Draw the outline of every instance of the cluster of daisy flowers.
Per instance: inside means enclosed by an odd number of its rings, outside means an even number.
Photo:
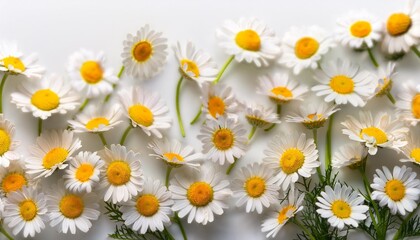
[[[70,56],[66,75],[45,75],[45,69],[37,64],[37,56],[23,54],[15,44],[6,43],[0,44],[0,70],[2,77],[0,88],[0,232],[9,239],[13,239],[8,230],[15,236],[33,237],[48,225],[65,234],[87,233],[103,213],[116,223],[116,230],[108,236],[118,239],[174,239],[168,228],[172,223],[178,225],[184,239],[188,236],[183,227],[183,222],[207,225],[226,212],[231,198],[248,213],[263,214],[265,221],[258,223],[266,237],[275,237],[285,224],[293,223],[302,229],[298,239],[345,239],[350,231],[359,229],[374,239],[384,239],[394,230],[394,240],[420,235],[420,218],[415,214],[419,206],[420,182],[414,169],[420,167],[420,140],[414,132],[420,119],[420,84],[400,79],[403,88],[395,99],[391,92],[397,69],[397,60],[411,51],[420,57],[420,9],[411,0],[407,9],[392,13],[384,21],[365,11],[352,12],[337,21],[337,30],[333,36],[319,26],[292,27],[281,38],[260,19],[242,18],[237,21],[229,20],[215,33],[220,45],[230,57],[220,69],[210,55],[189,42],[174,44],[173,51],[180,72],[174,106],[168,106],[158,93],[145,88],[139,83],[126,89],[118,86],[126,75],[138,80],[150,80],[164,68],[168,55],[168,41],[162,33],[145,26],[133,35],[129,34],[123,44],[121,69],[117,72],[107,65],[104,53],[96,53],[83,49]],[[238,100],[231,85],[220,83],[224,73],[233,62],[264,67],[277,63],[289,71],[261,74],[255,92],[271,101],[271,106]],[[181,113],[180,95],[184,79],[190,84],[198,84],[201,106],[191,124],[201,123],[198,139],[203,144],[200,150],[168,134],[167,130],[178,123],[182,138],[187,134]],[[26,156],[21,156],[15,134],[15,125],[2,113],[3,99],[7,99],[23,112],[31,114],[38,122],[38,135]],[[260,159],[241,168],[234,168],[252,145],[252,138],[257,131],[267,132],[279,125],[282,107],[292,102],[300,103],[299,108],[282,116],[285,122],[302,124],[304,131],[293,128],[278,132],[267,144]],[[341,133],[349,138],[349,142],[333,151],[332,145],[334,117],[350,107],[363,108],[371,99],[386,95],[396,112],[373,113],[362,109],[357,116],[347,116],[341,124]],[[338,45],[349,48],[368,56],[377,72],[343,59],[324,61],[323,57]],[[392,167],[380,166],[373,176],[366,176],[368,158],[387,148],[401,155],[400,162],[404,165]],[[144,173],[143,164],[146,154],[166,165],[166,179],[162,181]],[[146,135],[148,152],[140,153],[125,147],[127,135],[138,128]],[[360,171],[364,189],[357,189],[340,180],[339,169],[347,167]],[[58,115],[69,115],[68,128],[44,130],[43,121]],[[97,135],[104,148],[87,152],[78,135],[84,133]],[[105,134],[126,122],[126,126],[118,144],[108,144]],[[321,160],[317,133],[327,122],[325,160]],[[373,53],[378,45],[386,57],[393,60],[380,67]],[[8,78],[19,78],[19,83],[12,93],[2,93]],[[303,70],[311,74],[314,84],[299,75]],[[174,123],[169,113],[171,107],[175,108],[178,120]],[[112,99],[115,90],[119,99]]]

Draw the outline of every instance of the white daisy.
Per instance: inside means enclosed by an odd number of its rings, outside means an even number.
[[[313,102],[306,105],[301,105],[298,113],[292,113],[285,118],[286,122],[302,123],[306,128],[311,129],[321,128],[331,115],[340,110],[336,105],[328,104],[324,102],[319,102],[313,103]]]
[[[415,127],[420,120],[420,84],[416,84],[411,81],[403,83],[403,90],[399,93],[398,98],[399,98],[395,104],[398,109],[398,113],[401,119],[409,123]]]
[[[30,155],[25,161],[27,173],[35,175],[35,179],[42,177],[48,177],[57,169],[63,169],[67,167],[67,161],[73,154],[77,150],[82,147],[81,142],[78,138],[74,137],[74,133],[66,130],[61,131],[57,130],[50,130],[42,133],[36,140],[36,145],[34,145],[29,149]]]
[[[85,111],[77,115],[75,120],[68,120],[69,123],[74,132],[80,133],[85,132],[89,132],[93,133],[104,132],[111,130],[122,122],[120,118],[122,114],[121,110],[121,106],[118,104],[116,104],[111,107],[107,106],[92,106],[88,107]]]
[[[345,167],[356,168],[360,166],[367,155],[367,151],[365,146],[361,144],[356,142],[352,142],[344,145],[339,148],[334,154],[332,158],[332,164],[331,164],[333,168],[337,168],[339,169]]]
[[[247,104],[244,110],[245,110],[245,116],[249,124],[254,127],[259,128],[266,129],[272,126],[272,124],[280,124],[281,122],[277,113],[275,109],[271,107],[267,108],[262,105],[256,104]]]
[[[167,115],[169,110],[165,103],[161,99],[157,92],[149,92],[142,88],[138,87],[131,87],[128,91],[122,90],[119,94],[121,102],[125,110],[124,112],[126,116],[130,119],[133,127],[139,127],[149,136],[153,135],[159,138],[162,138],[161,130],[170,128],[172,119]]]
[[[420,165],[420,139],[414,133],[410,133],[410,135],[411,136],[407,137],[407,145],[405,145],[402,149],[403,154],[407,157],[404,159],[400,159],[401,162],[410,162]]]
[[[100,175],[104,165],[104,163],[101,159],[96,152],[90,152],[84,151],[79,153],[69,161],[69,168],[65,172],[63,177],[65,180],[65,187],[71,191],[76,192],[86,192],[88,193],[92,191],[92,189],[98,185],[100,180]]]
[[[318,196],[316,206],[318,207],[317,212],[322,218],[326,218],[332,227],[336,227],[341,230],[345,225],[352,226],[357,228],[359,222],[366,219],[367,217],[365,213],[367,212],[369,208],[367,205],[363,205],[364,201],[364,197],[360,195],[350,187],[336,183],[334,189],[328,185],[325,187],[325,191],[320,192],[321,196]]]
[[[122,217],[125,221],[125,225],[130,226],[134,231],[138,231],[140,234],[144,234],[149,230],[153,232],[158,231],[164,231],[164,225],[170,225],[170,217],[172,213],[171,207],[174,202],[171,198],[171,192],[164,186],[163,186],[159,180],[154,180],[150,178],[146,178],[143,191],[137,196],[122,205],[120,209],[122,213]]]
[[[320,65],[322,70],[315,71],[315,79],[321,84],[312,87],[312,91],[316,92],[317,97],[326,95],[324,99],[327,103],[333,101],[337,104],[345,104],[349,103],[356,107],[362,107],[366,104],[366,100],[373,95],[378,83],[377,79],[375,79],[374,75],[367,71],[359,71],[359,66],[353,64],[346,60],[339,59],[336,61],[330,61],[329,63]]]
[[[172,167],[180,167],[185,165],[192,167],[196,167],[200,166],[200,162],[204,156],[200,153],[194,153],[194,148],[189,145],[183,147],[180,141],[174,139],[169,141],[169,140],[165,138],[161,140],[154,140],[148,145],[149,149],[153,150],[154,153],[148,155],[161,160]]]
[[[15,128],[14,124],[6,119],[5,119],[3,114],[0,114],[0,166],[4,167],[4,168],[8,167],[11,161],[14,161],[19,159],[20,158],[20,154],[16,151],[17,148],[20,144],[20,142],[15,140],[14,138],[15,132]]]
[[[107,188],[104,197],[104,201],[107,201],[111,199],[114,204],[127,201],[134,196],[137,196],[140,191],[142,191],[144,182],[144,177],[142,167],[140,161],[140,154],[132,151],[127,151],[126,147],[112,144],[109,149],[105,147],[99,154],[105,163],[105,175],[101,181],[101,188]]]
[[[167,51],[168,46],[166,38],[162,37],[162,33],[154,30],[150,29],[149,25],[145,25],[139,30],[135,36],[128,34],[126,39],[123,43],[123,51],[121,55],[126,73],[141,80],[150,79],[161,71],[163,66],[166,62],[168,52]]]
[[[201,96],[200,96],[203,108],[203,113],[206,114],[207,118],[214,119],[218,118],[219,116],[223,116],[231,118],[237,118],[237,113],[238,115],[240,105],[235,96],[233,92],[231,87],[220,83],[218,84],[206,83],[202,85],[201,92]]]
[[[227,188],[229,185],[229,181],[224,179],[222,171],[217,171],[213,166],[209,165],[208,166],[202,167],[198,173],[197,171],[191,172],[190,170],[191,175],[176,175],[171,181],[169,189],[172,193],[174,204],[172,208],[173,211],[177,211],[180,218],[182,218],[188,215],[188,223],[195,221],[198,223],[205,225],[209,222],[214,222],[214,214],[218,215],[222,215],[224,211],[228,206],[227,201],[232,194],[231,190]]]
[[[15,104],[23,112],[32,112],[33,116],[44,120],[56,113],[65,114],[69,111],[74,110],[80,104],[78,101],[80,96],[73,92],[70,85],[57,75],[52,74],[41,81],[33,82],[27,82],[23,83],[18,86],[19,91],[11,94],[12,99],[11,102]]]
[[[373,183],[370,185],[373,190],[372,195],[372,200],[378,200],[381,207],[387,205],[394,216],[398,212],[399,214],[404,215],[408,212],[412,212],[416,208],[418,200],[420,196],[420,180],[416,179],[417,173],[411,171],[413,170],[403,165],[403,167],[395,166],[392,173],[385,165],[382,172],[380,169],[376,169],[376,173],[374,176]]]
[[[286,135],[276,135],[268,145],[268,149],[263,151],[266,156],[263,160],[263,163],[271,169],[275,169],[277,172],[274,179],[277,184],[282,186],[283,191],[287,190],[292,185],[297,182],[300,176],[308,178],[315,173],[317,167],[319,167],[321,163],[318,159],[318,152],[313,138],[307,139],[304,133],[300,135],[291,130],[292,134],[287,134],[288,137],[283,137]]]
[[[345,128],[342,131],[343,134],[348,135],[351,140],[363,143],[369,150],[368,151],[370,155],[374,155],[377,153],[378,147],[389,148],[399,152],[401,147],[405,146],[408,143],[405,141],[406,133],[410,130],[403,126],[401,122],[397,119],[392,120],[390,115],[385,112],[379,113],[374,119],[371,112],[365,111],[359,111],[359,121],[354,116],[349,115],[347,120],[341,123]]]
[[[0,192],[6,195],[10,194],[12,192],[18,191],[28,186],[36,185],[32,178],[26,173],[24,168],[23,161],[19,160],[13,162],[6,168],[0,168]]]
[[[264,75],[259,77],[259,86],[257,89],[257,93],[263,95],[267,96],[273,101],[277,104],[287,103],[292,100],[297,100],[304,101],[303,97],[308,91],[308,86],[301,84],[297,81],[289,76],[288,74],[284,73],[276,73],[272,75]]]
[[[388,62],[388,63],[386,67],[387,68],[379,66],[377,74],[378,84],[375,90],[375,95],[373,96],[381,96],[386,94],[389,95],[392,88],[394,78],[397,73],[395,70],[396,63],[394,62]]]
[[[287,67],[293,69],[293,73],[296,75],[300,73],[304,69],[310,68],[314,69],[318,67],[318,63],[321,59],[329,50],[331,48],[335,46],[333,38],[329,37],[325,30],[317,26],[313,26],[309,27],[303,27],[301,28],[293,27],[284,35],[282,43],[282,54],[278,62]]]
[[[231,20],[227,20],[222,28],[216,30],[216,35],[220,42],[220,46],[225,49],[226,53],[235,57],[236,61],[241,62],[244,60],[249,63],[253,62],[257,67],[269,65],[269,61],[277,57],[280,52],[280,46],[279,48],[280,39],[276,37],[274,31],[266,26],[267,25],[258,19],[254,18],[245,19],[241,17],[237,23]]]

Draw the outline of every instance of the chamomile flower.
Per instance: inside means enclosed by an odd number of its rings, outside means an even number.
[[[268,168],[277,170],[274,179],[277,184],[282,186],[283,191],[287,190],[292,185],[297,182],[300,176],[308,178],[315,173],[316,168],[320,166],[320,163],[318,159],[318,151],[313,139],[307,139],[305,134],[297,135],[299,134],[293,132],[286,137],[283,135],[276,135],[268,145],[268,149],[263,151],[266,156],[263,160],[263,163],[268,166]]]
[[[93,106],[89,107],[83,112],[77,115],[75,120],[69,120],[70,127],[74,129],[74,132],[80,133],[87,132],[95,133],[108,131],[112,129],[122,122],[120,119],[122,113],[120,109],[122,107],[118,104],[116,104],[111,107],[103,107]]]
[[[325,96],[324,100],[328,103],[333,101],[337,104],[345,104],[349,103],[356,107],[362,107],[366,104],[366,100],[373,95],[378,83],[373,74],[367,71],[360,71],[358,66],[351,63],[348,61],[339,59],[336,61],[330,61],[329,63],[320,65],[322,70],[315,71],[315,79],[321,84],[312,87],[312,91],[316,92],[316,96]]]
[[[200,132],[198,136],[203,145],[203,153],[210,159],[214,162],[218,162],[220,165],[224,165],[226,160],[229,163],[233,163],[235,158],[239,158],[245,154],[245,151],[247,142],[247,138],[245,137],[246,131],[241,125],[231,118],[220,117],[216,120],[210,119],[201,127]]]
[[[11,102],[15,104],[22,112],[32,112],[33,116],[44,120],[50,117],[51,115],[56,113],[65,114],[69,111],[74,110],[80,103],[78,102],[79,96],[72,90],[70,85],[57,75],[53,74],[38,82],[26,82],[18,86],[18,91],[11,94],[12,99]]]
[[[223,173],[210,166],[201,167],[200,172],[194,171],[191,176],[181,175],[176,175],[171,181],[169,188],[172,194],[174,201],[172,208],[173,211],[177,211],[180,218],[182,218],[188,215],[188,223],[195,222],[205,225],[209,222],[214,222],[214,215],[223,215],[224,209],[228,208],[227,201],[232,194],[231,190],[228,189],[229,181],[223,178]]]
[[[37,80],[41,79],[42,76],[45,71],[45,68],[40,66],[36,64],[37,60],[37,55],[33,54],[26,56],[20,51],[15,43],[0,43],[0,71],[5,72],[16,75],[21,74],[25,76],[30,79]]]
[[[341,123],[345,128],[342,130],[343,134],[348,135],[351,140],[363,143],[368,149],[369,155],[374,155],[377,153],[378,147],[389,148],[398,151],[408,143],[405,141],[406,133],[408,132],[408,128],[404,127],[399,119],[392,120],[390,115],[385,112],[379,113],[374,119],[371,112],[361,111],[359,114],[359,120],[349,115],[347,120]]]
[[[71,191],[76,192],[85,192],[89,193],[95,187],[99,184],[101,171],[104,165],[104,163],[101,159],[96,152],[90,152],[84,151],[79,153],[69,161],[69,168],[65,172],[63,177],[65,180],[65,187]]]
[[[158,231],[164,231],[164,225],[168,225],[170,222],[170,217],[172,213],[171,207],[174,202],[171,198],[171,192],[158,180],[154,180],[150,178],[146,178],[143,191],[138,195],[122,205],[120,209],[122,213],[122,217],[125,221],[125,224],[141,234],[145,234],[149,230],[153,232]]]
[[[165,138],[161,140],[153,140],[148,146],[154,153],[148,155],[155,157],[158,159],[162,160],[167,164],[172,167],[180,167],[185,165],[192,167],[196,167],[201,166],[199,162],[203,159],[203,155],[200,153],[194,153],[194,148],[189,145],[183,147],[181,143],[177,140],[169,140]]]
[[[367,151],[365,147],[361,144],[356,142],[352,142],[354,143],[349,143],[342,146],[335,152],[332,158],[332,164],[331,164],[333,168],[337,168],[339,169],[345,167],[356,168],[360,166],[367,155]]]
[[[219,116],[223,116],[236,119],[238,114],[240,105],[232,91],[232,88],[223,84],[219,83],[219,84],[206,83],[202,85],[201,92],[201,100],[203,108],[203,113],[206,114],[207,118],[213,119],[217,119]]]
[[[57,130],[50,130],[42,133],[36,140],[36,144],[29,149],[31,155],[26,159],[25,164],[28,173],[34,175],[36,179],[42,177],[48,177],[57,169],[63,169],[67,167],[67,161],[73,154],[77,150],[82,147],[81,142],[78,138],[75,137],[73,132],[65,130],[61,131]]]
[[[326,218],[332,227],[336,227],[341,230],[345,225],[350,226],[357,228],[359,222],[366,219],[367,217],[365,213],[368,211],[369,207],[363,204],[365,199],[350,187],[336,183],[334,189],[330,186],[326,186],[324,191],[321,192],[321,196],[318,195],[316,205],[318,207],[317,212],[322,218]]]
[[[324,102],[318,103],[309,103],[308,105],[304,105],[300,106],[298,113],[292,113],[284,118],[288,122],[292,122],[299,123],[303,124],[306,128],[311,129],[316,129],[322,127],[331,115],[340,110],[336,105],[328,104]]]
[[[390,94],[391,88],[392,90],[393,80],[394,78],[397,73],[395,70],[395,66],[396,66],[395,62],[389,62],[386,67],[387,68],[379,66],[377,74],[378,84],[375,90],[375,95],[373,96],[382,96],[386,94]]]
[[[376,173],[374,176],[373,183],[370,185],[373,190],[371,199],[379,201],[379,205],[382,207],[387,205],[393,215],[397,213],[404,215],[408,212],[412,212],[418,204],[416,203],[420,196],[420,180],[416,178],[417,174],[413,172],[411,168],[395,166],[392,173],[385,165],[382,172],[380,169],[376,169]]]
[[[410,162],[420,165],[420,140],[416,135],[416,134],[411,133],[409,137],[407,137],[408,143],[402,149],[403,154],[407,157],[404,159],[400,159],[401,162]]]
[[[144,178],[140,160],[140,154],[132,151],[128,151],[124,146],[112,144],[110,149],[106,148],[102,151],[99,154],[105,163],[105,175],[101,181],[100,186],[107,189],[104,196],[104,201],[107,201],[111,199],[114,204],[127,201],[134,196],[137,196],[139,192],[143,190]]]
[[[293,69],[293,73],[296,75],[300,73],[304,69],[310,68],[314,69],[318,67],[318,63],[325,54],[335,45],[332,38],[328,36],[327,32],[323,29],[317,26],[312,26],[310,27],[303,27],[301,28],[293,27],[287,32],[285,34],[283,38],[282,50],[282,54],[278,62],[287,67]]]
[[[21,191],[17,191],[10,193],[7,197],[5,201],[4,214],[4,221],[7,226],[12,229],[12,233],[16,235],[23,231],[23,235],[25,238],[29,236],[34,237],[36,233],[40,233],[45,227],[45,221],[47,221],[47,211],[46,202],[45,198],[44,193],[40,193],[34,188],[28,188],[24,187]]]
[[[121,55],[123,59],[123,64],[125,68],[125,72],[130,75],[141,80],[150,79],[161,71],[163,66],[166,62],[168,53],[167,50],[168,47],[166,38],[162,37],[162,33],[154,30],[150,29],[149,25],[145,25],[134,35],[128,34],[126,39],[123,43],[123,51]]]
[[[398,113],[401,119],[409,123],[415,127],[420,120],[420,84],[416,84],[410,81],[403,84],[403,91],[399,92],[398,99],[395,104],[398,109]]]
[[[7,196],[9,194],[13,192],[21,190],[24,187],[35,185],[34,182],[31,177],[25,171],[25,169],[22,161],[21,160],[17,160],[12,162],[9,167],[5,168],[0,168],[0,192]]]
[[[159,138],[162,138],[162,134],[160,131],[171,127],[171,118],[168,116],[166,116],[169,110],[165,103],[161,99],[157,92],[148,92],[144,89],[139,87],[131,87],[128,91],[122,90],[119,94],[121,102],[125,110],[124,112],[126,116],[130,119],[133,127],[139,127],[149,136],[153,135]]]
[[[247,213],[255,211],[259,214],[261,214],[264,208],[268,208],[272,204],[276,203],[278,200],[279,191],[278,193],[279,187],[273,182],[273,170],[269,169],[262,165],[258,164],[251,164],[247,166],[242,168],[234,181],[233,186],[234,191],[233,196],[237,199],[236,206],[240,207],[246,203],[246,211]]]
[[[267,108],[261,105],[257,104],[247,104],[245,108],[245,116],[249,124],[254,127],[259,128],[266,129],[272,126],[272,124],[278,124],[282,122],[279,119],[279,117],[274,108]]]
[[[225,49],[226,53],[235,57],[236,61],[240,62],[245,61],[249,63],[253,63],[258,67],[269,65],[269,61],[277,57],[280,52],[280,46],[279,48],[280,39],[276,37],[274,31],[266,26],[267,25],[260,20],[255,18],[246,19],[241,17],[237,23],[231,20],[227,20],[224,24],[222,28],[216,31],[216,35],[220,42],[220,46]]]
[[[263,95],[267,96],[273,101],[277,104],[281,104],[286,103],[292,100],[298,100],[303,101],[304,94],[308,92],[308,88],[306,85],[300,84],[294,79],[290,78],[289,74],[283,73],[276,73],[272,75],[264,75],[259,77],[259,86],[257,89],[257,93]]]
[[[11,161],[14,161],[19,159],[20,155],[16,150],[20,143],[14,139],[15,128],[14,124],[9,121],[5,119],[3,114],[0,114],[0,166],[4,167],[4,168],[8,167]]]

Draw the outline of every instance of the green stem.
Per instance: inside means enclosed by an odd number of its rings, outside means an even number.
[[[399,237],[403,228],[404,224],[406,224],[406,222],[410,220],[413,215],[416,214],[417,211],[420,205],[420,204],[417,204],[417,207],[408,215],[407,216],[403,221],[400,226],[400,227],[396,233],[393,238],[393,240],[395,240],[399,239]]]
[[[100,137],[101,141],[105,147],[106,146],[108,145],[106,140],[102,132],[99,132],[98,135]]]
[[[203,106],[201,103],[199,110],[194,118],[190,123],[192,125],[196,123],[199,119],[202,113],[202,110]]]
[[[388,90],[387,92],[386,90],[386,94],[388,98],[391,102],[393,104],[397,103],[396,102],[390,91]]]
[[[420,58],[420,51],[414,46],[411,48],[412,50],[417,56],[418,57]]]
[[[38,118],[38,136],[40,136],[42,132],[43,126],[43,120],[40,118]]]
[[[257,127],[255,126],[253,126],[248,136],[248,141],[250,141],[254,135],[256,131]]]
[[[3,228],[3,224],[0,224],[0,232],[9,240],[13,240],[13,236],[12,238],[7,231]]]
[[[180,93],[181,84],[183,80],[183,76],[182,75],[178,81],[178,82],[176,90],[176,108],[177,116],[181,133],[182,137],[185,137],[185,132],[182,120],[182,117],[180,111],[179,99]]]
[[[297,218],[293,218],[292,221],[294,223],[302,229],[311,240],[316,240],[316,239],[311,233]]]
[[[85,100],[81,106],[80,107],[78,111],[78,112],[82,112],[84,109],[88,104],[90,100],[91,99],[85,99]]]
[[[181,220],[178,215],[179,214],[175,213],[175,221],[178,225],[179,227],[184,240],[188,240],[185,230],[182,224]]]
[[[165,185],[168,189],[169,184],[170,174],[173,168],[174,167],[172,167],[168,165],[167,167],[166,174],[165,183]]]
[[[4,73],[3,77],[1,81],[0,88],[0,113],[3,113],[2,98],[3,100],[3,91],[6,80],[9,74],[8,73]]]
[[[368,179],[367,180],[366,173],[366,165],[368,157],[368,155],[366,155],[366,156],[363,160],[362,158],[362,163],[361,167],[359,167],[360,172],[362,176],[363,181],[365,190],[366,191],[366,195],[368,199],[372,204],[373,205],[376,216],[376,218],[378,218],[380,217],[379,213],[379,209],[375,201],[371,199],[371,192]],[[376,219],[371,217],[372,218],[372,222],[376,228],[377,225],[376,222]]]
[[[264,130],[265,131],[267,132],[274,128],[277,124],[273,123],[270,127]],[[281,112],[281,105],[279,104],[277,104],[277,114],[278,116]]]
[[[370,59],[374,66],[377,68],[379,67],[379,65],[376,59],[375,58],[371,48],[367,48],[367,51]]]
[[[120,141],[120,145],[123,145],[124,144],[128,134],[132,128],[131,122],[130,124],[126,129],[123,134]]]
[[[225,63],[222,67],[217,76],[213,82],[215,84],[217,84],[220,80],[220,79],[225,71],[226,69],[233,60],[234,59],[234,55],[232,55]]]
[[[229,175],[232,170],[236,164],[238,160],[238,159],[235,158],[233,163],[229,166],[226,172],[226,175]]]
[[[163,232],[165,233],[167,237],[171,240],[175,240],[175,239],[171,233],[170,233],[166,227],[165,227]]]
[[[331,164],[331,149],[332,133],[332,129],[334,118],[334,114],[330,116],[327,132],[326,139],[326,145],[325,162],[325,170],[326,172],[329,168]],[[329,176],[326,176],[327,180],[329,180]]]
[[[324,181],[324,176],[323,176],[321,171],[321,167],[320,166],[315,170],[317,170],[317,174],[321,183],[322,182]],[[317,148],[318,148],[317,133],[317,129],[315,128],[312,130],[313,134],[314,142]]]
[[[120,69],[119,73],[118,73],[117,77],[120,79],[124,71],[125,67],[123,65]],[[112,94],[113,93],[111,93],[107,95],[104,100],[104,103],[108,102]],[[112,86],[112,87],[114,90],[117,84],[115,82]]]

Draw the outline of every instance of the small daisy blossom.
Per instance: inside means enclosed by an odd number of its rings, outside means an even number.
[[[107,106],[106,107],[90,106],[83,112],[76,115],[76,120],[68,120],[69,123],[74,132],[80,133],[87,132],[94,133],[105,132],[110,130],[117,126],[122,122],[120,118],[122,114],[121,110],[121,106],[119,104],[115,104],[111,107]]]
[[[399,92],[398,99],[395,104],[398,110],[399,117],[413,126],[416,126],[420,119],[420,84],[416,84],[410,80],[409,82],[403,83],[403,91]]]
[[[403,154],[407,157],[403,159],[400,159],[401,162],[410,162],[420,165],[420,139],[414,133],[410,133],[410,135],[411,136],[407,137],[408,143],[402,149]]]
[[[281,122],[279,119],[279,117],[274,108],[265,108],[264,106],[257,104],[247,104],[245,108],[245,116],[249,124],[254,127],[259,128],[266,129],[272,126],[272,124],[280,124]]]
[[[200,162],[204,156],[200,153],[194,153],[194,148],[189,145],[183,147],[180,141],[176,140],[169,140],[165,138],[161,140],[154,140],[148,145],[149,149],[153,150],[154,153],[148,155],[155,157],[158,159],[162,160],[167,164],[172,167],[180,167],[185,165],[191,167],[196,167],[200,166]]]
[[[277,104],[281,104],[289,102],[292,100],[298,100],[303,101],[304,94],[308,92],[308,87],[291,78],[288,74],[284,73],[276,73],[272,75],[264,75],[259,77],[259,86],[257,89],[257,93],[259,94],[268,96],[273,102]]]
[[[339,148],[334,154],[332,158],[332,167],[335,168],[339,169],[345,167],[356,168],[362,165],[364,160],[368,154],[365,146],[357,142],[353,142],[344,145]]]
[[[385,166],[382,169],[384,170],[376,169],[376,173],[374,176],[373,183],[370,185],[373,190],[371,199],[379,201],[379,205],[382,207],[387,205],[393,215],[397,213],[404,215],[408,212],[412,212],[416,208],[418,200],[420,196],[420,180],[416,178],[416,172],[412,172],[412,169],[403,165],[403,167],[395,166],[392,172]]]
[[[395,70],[396,64],[395,62],[388,62],[388,63],[386,67],[379,66],[377,74],[378,84],[375,90],[375,95],[373,96],[381,96],[387,94],[389,94],[392,88],[394,76],[398,74]]]
[[[20,159],[20,154],[16,151],[18,146],[20,145],[20,142],[15,140],[14,138],[15,132],[15,127],[13,123],[6,119],[5,119],[3,114],[0,114],[0,166],[7,168],[12,160],[13,161]]]
[[[203,113],[210,119],[216,119],[220,116],[223,116],[237,119],[240,108],[240,104],[237,100],[233,92],[232,93],[232,88],[221,83],[218,84],[206,83],[202,85],[201,92],[201,100],[203,108]]]
[[[363,143],[368,149],[369,155],[374,155],[377,153],[378,147],[389,148],[399,152],[401,147],[405,146],[407,143],[405,140],[406,134],[409,130],[408,128],[404,127],[399,119],[392,120],[390,115],[385,112],[379,113],[374,119],[371,112],[365,111],[359,111],[359,121],[354,117],[349,115],[347,120],[341,123],[345,128],[341,132],[346,135],[352,140]]]
[[[36,183],[25,171],[24,165],[22,160],[18,160],[13,162],[6,168],[0,168],[0,192],[7,196],[9,194],[12,192],[19,191],[24,187],[31,186],[35,186]]]
[[[299,123],[303,124],[306,128],[311,129],[316,129],[322,127],[331,115],[340,110],[336,105],[328,104],[324,102],[317,103],[310,103],[307,105],[301,105],[298,113],[292,113],[285,118],[286,122],[290,122]]]

